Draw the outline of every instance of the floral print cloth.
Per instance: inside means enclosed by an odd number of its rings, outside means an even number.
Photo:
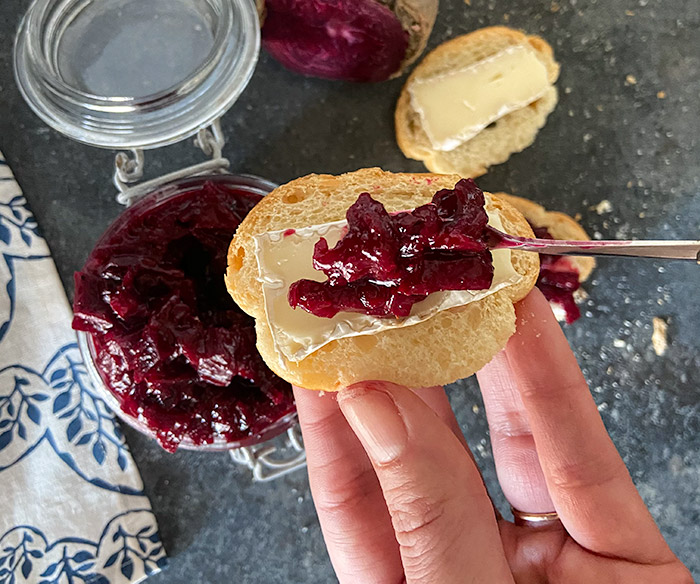
[[[43,584],[120,584],[137,582],[162,569],[167,560],[151,507],[117,421],[92,387],[70,326],[71,312],[48,248],[5,161],[0,153],[0,584],[38,583]]]

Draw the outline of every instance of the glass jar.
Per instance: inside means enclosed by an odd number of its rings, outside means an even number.
[[[218,121],[243,91],[253,73],[260,49],[260,25],[254,0],[33,0],[19,26],[14,51],[15,76],[23,97],[41,119],[65,136],[89,145],[116,150],[114,180],[119,192],[116,200],[129,207],[104,235],[124,224],[125,216],[177,194],[183,184],[223,180],[261,196],[275,186],[257,177],[226,175],[230,162],[221,156],[225,140]],[[254,436],[236,441],[219,440],[201,445],[185,440],[180,447],[199,450],[229,450],[234,461],[250,467],[256,480],[268,480],[304,466],[305,457],[294,411],[277,418]],[[195,145],[212,159],[144,182],[144,151],[179,141],[195,135]],[[138,430],[152,436],[153,432],[139,415],[127,414],[97,368],[95,342],[90,334],[79,333],[79,342],[92,382],[119,417]],[[286,430],[272,445],[265,440]]]
[[[255,328],[253,319],[240,311],[226,293],[223,273],[217,273],[226,262],[227,244],[237,226],[231,222],[230,233],[221,233],[223,224],[228,225],[229,218],[242,219],[248,209],[275,186],[259,177],[224,175],[183,179],[167,184],[143,197],[115,220],[95,246],[76,285],[76,304],[81,323],[89,322],[99,314],[112,319],[113,327],[106,331],[79,332],[79,344],[93,383],[103,398],[122,419],[137,429],[166,445],[176,431],[171,420],[187,431],[170,445],[192,450],[225,450],[256,445],[288,430],[296,420],[291,387],[269,371],[262,360],[238,354],[242,349],[256,353],[254,341],[245,343]],[[174,322],[168,322],[164,305],[177,300],[179,311],[187,307],[198,330],[197,343],[203,345],[211,326],[217,334],[223,326],[235,341],[235,355],[224,352],[234,369],[243,360],[256,378],[263,380],[280,400],[277,404],[259,389],[248,385],[241,389],[237,375],[224,387],[203,381],[195,366],[182,355],[178,356],[174,368],[170,354],[183,351],[178,331],[184,336],[192,332],[183,328],[182,314],[178,313]],[[138,366],[157,373],[166,385],[160,386],[158,380],[135,382]],[[188,427],[184,416],[196,420],[209,420],[209,426]],[[162,277],[173,270],[184,273],[185,282],[177,276],[170,282]],[[115,318],[114,300],[130,307]],[[196,296],[189,299],[177,295],[180,289],[196,290]],[[169,362],[160,362],[161,343],[166,343]],[[224,346],[217,344],[214,355],[220,360]],[[177,392],[181,386],[187,397],[183,402]],[[128,364],[122,357],[136,351]],[[251,412],[259,412],[258,421],[250,419]],[[204,257],[210,261],[208,268],[200,264]],[[232,427],[234,433],[246,435],[231,439]],[[119,387],[111,386],[110,379],[116,379]],[[192,432],[201,437],[197,442],[192,439]],[[178,377],[169,380],[167,371]],[[166,420],[165,432],[159,418]],[[206,216],[207,208],[217,211]],[[119,345],[117,352],[106,349]],[[124,408],[124,399],[133,401]],[[125,377],[132,381],[127,385],[122,381]],[[219,402],[211,403],[212,393]],[[200,320],[200,313],[210,320]],[[152,339],[144,344],[146,334]],[[171,338],[175,345],[163,340]],[[202,431],[208,433],[202,441]]]

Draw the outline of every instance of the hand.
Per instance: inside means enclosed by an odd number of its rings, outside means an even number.
[[[384,382],[366,382],[341,391],[337,396],[294,389],[306,448],[311,489],[331,560],[341,584],[458,583],[555,583],[692,584],[690,573],[671,552],[638,494],[624,464],[608,436],[577,363],[543,296],[536,290],[516,306],[518,326],[506,349],[479,373],[499,481],[510,504],[521,511],[535,513],[557,511],[560,520],[539,528],[515,525],[499,518],[441,387],[414,391]]]

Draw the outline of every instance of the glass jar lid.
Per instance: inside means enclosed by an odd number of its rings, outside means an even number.
[[[34,0],[21,22],[15,45],[15,75],[24,98],[39,117],[56,130],[71,138],[90,145],[116,149],[152,148],[182,140],[214,122],[232,105],[247,84],[254,70],[260,47],[260,30],[257,11],[252,0]]]

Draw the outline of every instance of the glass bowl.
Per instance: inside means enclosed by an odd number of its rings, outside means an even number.
[[[112,238],[134,218],[146,211],[150,211],[178,196],[196,196],[197,188],[209,181],[222,183],[241,193],[248,193],[262,196],[274,188],[274,184],[264,179],[249,175],[207,175],[178,180],[165,185],[148,194],[126,210],[111,224],[95,246],[96,249]],[[98,333],[78,332],[79,347],[86,365],[88,373],[93,385],[100,396],[119,418],[140,432],[155,439],[157,434],[148,425],[144,417],[131,415],[122,409],[119,397],[111,390],[96,364],[96,352],[92,336]],[[216,451],[229,450],[254,446],[266,441],[286,431],[296,423],[297,418],[296,411],[291,411],[275,419],[260,432],[237,440],[227,440],[221,437],[215,438],[213,442],[198,444],[186,436],[178,443],[178,448],[200,451]]]

